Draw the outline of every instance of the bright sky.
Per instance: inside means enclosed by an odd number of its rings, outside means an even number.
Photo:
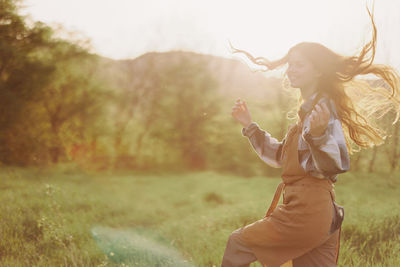
[[[24,0],[26,7],[22,13],[31,15],[34,20],[39,20],[49,24],[62,24],[67,30],[76,31],[91,39],[94,52],[113,59],[133,58],[150,51],[188,50],[227,57],[231,57],[228,40],[237,48],[247,50],[255,56],[263,56],[272,60],[282,57],[290,47],[301,41],[314,41],[319,42],[340,53],[351,55],[358,51],[359,47],[370,39],[371,26],[366,9],[366,2],[372,8],[372,0],[251,0],[245,1],[223,0],[50,0]],[[378,47],[376,63],[388,63],[400,68],[400,0],[377,0],[375,4],[375,18],[378,31]]]

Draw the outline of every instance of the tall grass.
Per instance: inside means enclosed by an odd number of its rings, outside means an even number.
[[[234,230],[264,216],[279,179],[256,176],[249,178],[205,172],[182,174],[149,175],[128,173],[112,173],[94,174],[69,171],[38,171],[25,169],[1,169],[0,174],[0,236],[0,266],[220,266],[228,235]],[[346,173],[340,176],[336,185],[337,202],[345,207],[345,220],[343,226],[339,266],[400,266],[400,175]],[[251,266],[261,266],[256,262]]]

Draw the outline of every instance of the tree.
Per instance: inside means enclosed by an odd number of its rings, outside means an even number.
[[[100,123],[99,117],[103,114],[101,108],[105,88],[101,84],[102,79],[96,76],[97,60],[98,56],[93,55],[77,44],[53,37],[53,30],[41,23],[35,23],[33,27],[28,27],[25,22],[25,18],[18,15],[15,2],[10,0],[2,0],[0,12],[0,123],[0,159],[3,163],[25,165],[31,164],[58,163],[61,157],[66,158],[66,147],[78,141],[90,142],[98,134],[96,126]]]
[[[173,66],[163,73],[156,97],[160,100],[152,103],[153,107],[147,107],[154,109],[151,114],[157,119],[152,122],[153,126],[149,133],[152,137],[164,140],[171,148],[179,151],[181,155],[181,160],[191,169],[201,169],[205,168],[207,163],[206,152],[208,148],[209,132],[209,127],[213,126],[212,123],[213,118],[218,114],[220,100],[216,93],[217,83],[206,70],[205,62],[194,63],[188,59],[184,59],[179,63]]]
[[[12,145],[23,136],[18,136],[12,131],[17,128],[20,121],[24,119],[24,111],[27,103],[34,101],[40,96],[42,88],[48,81],[54,70],[51,64],[41,61],[39,50],[49,46],[50,44],[49,40],[52,32],[50,28],[41,23],[37,23],[32,27],[28,27],[25,22],[23,17],[17,14],[18,9],[14,1],[10,0],[1,0],[0,5],[0,118],[0,161],[7,163],[15,163],[24,158],[24,152]]]
[[[65,157],[66,153],[66,143],[85,142],[91,142],[97,132],[96,123],[100,122],[100,118],[104,113],[102,107],[104,103],[106,94],[99,82],[100,78],[95,75],[96,69],[96,56],[90,54],[85,50],[73,44],[63,41],[58,41],[50,52],[51,56],[49,60],[52,62],[56,70],[52,79],[45,87],[41,99],[36,102],[44,108],[46,116],[46,120],[49,126],[50,140],[48,149],[52,163],[57,163],[60,157]]]

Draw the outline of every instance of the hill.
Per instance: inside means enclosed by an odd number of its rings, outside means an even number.
[[[209,55],[201,54],[193,52],[177,51],[172,51],[168,52],[150,52],[142,55],[134,59],[120,60],[115,60],[104,58],[100,58],[100,75],[113,82],[116,87],[127,88],[131,86],[130,82],[134,80],[141,80],[141,84],[151,85],[156,79],[154,78],[157,73],[162,73],[172,66],[176,65],[183,60],[188,60],[194,63],[204,64],[213,78],[217,80],[219,84],[218,92],[223,95],[228,96],[237,96],[257,99],[261,98],[271,100],[275,99],[277,93],[277,89],[281,89],[281,79],[272,77],[267,77],[262,73],[258,72],[254,72],[242,62],[238,60]]]

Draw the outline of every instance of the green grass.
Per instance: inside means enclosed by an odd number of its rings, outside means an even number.
[[[227,238],[232,231],[263,217],[280,179],[260,177],[245,178],[206,172],[172,175],[153,174],[115,173],[93,174],[63,171],[38,171],[23,169],[1,169],[0,174],[0,215],[0,266],[215,266],[220,265]],[[339,266],[400,266],[400,178],[400,174],[380,174],[348,173],[339,176],[339,180],[335,187],[337,202],[345,207],[345,220],[343,226]],[[261,266],[256,262],[251,266]]]

